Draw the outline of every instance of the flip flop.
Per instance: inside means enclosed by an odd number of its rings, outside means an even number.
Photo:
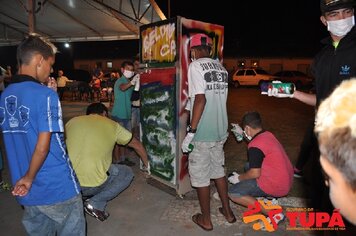
[[[227,217],[227,215],[226,217],[224,213],[223,212],[223,208],[221,207],[218,208],[219,211],[225,218],[228,223],[232,223],[236,222],[236,218],[233,214],[233,219],[229,221]]]
[[[200,223],[199,222],[199,218],[203,215],[200,213],[198,213],[192,216],[192,220],[193,222],[204,230],[207,231],[212,231],[213,229],[213,227],[209,228],[206,227]]]

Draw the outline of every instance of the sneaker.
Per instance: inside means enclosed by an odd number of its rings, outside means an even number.
[[[109,216],[109,213],[105,212],[106,211],[101,211],[97,209],[95,209],[87,200],[86,202],[85,200],[84,205],[85,212],[92,216],[101,221],[105,221]]]
[[[303,176],[303,171],[302,170],[298,170],[295,166],[294,169],[294,177],[298,178],[302,178]]]
[[[277,225],[285,219],[285,215],[283,213],[279,213],[275,215],[274,214],[273,218]],[[260,229],[263,231],[267,231],[266,227],[265,229],[265,224],[261,222],[260,223]],[[272,220],[268,217],[267,216],[267,221],[271,224],[272,224],[271,221]]]

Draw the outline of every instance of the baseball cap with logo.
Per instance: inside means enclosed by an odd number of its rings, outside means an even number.
[[[321,0],[320,3],[320,8],[322,13],[323,13],[339,9],[346,8],[351,8],[355,5],[355,1],[353,0]]]
[[[207,35],[199,33],[192,36],[190,40],[190,47],[201,46],[207,46],[211,47],[212,45],[212,40]]]

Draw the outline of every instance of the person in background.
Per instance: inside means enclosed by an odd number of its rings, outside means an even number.
[[[351,80],[345,81],[340,84],[329,97],[324,100],[319,107],[316,117],[315,131],[318,137],[320,152],[320,162],[325,174],[325,181],[327,186],[329,186],[329,193],[332,203],[336,209],[339,209],[341,214],[354,225],[356,225],[356,145],[356,81],[356,77]]]
[[[242,125],[243,135],[248,142],[248,149],[247,154],[248,158],[248,162],[245,167],[245,173],[239,174],[235,172],[233,175],[228,178],[229,182],[233,184],[229,189],[229,196],[232,201],[243,206],[248,207],[256,202],[256,197],[273,197],[273,198],[285,196],[289,193],[293,183],[293,167],[282,145],[272,133],[263,129],[261,115],[257,112],[247,112],[242,119]],[[272,216],[277,224],[286,217],[282,213]],[[262,212],[266,215],[269,213],[265,209],[261,208]],[[272,221],[269,217],[268,221]]]
[[[87,107],[86,115],[75,117],[68,121],[65,128],[66,132],[66,142],[70,158],[81,185],[83,196],[88,198],[84,203],[84,208],[87,213],[101,221],[105,220],[110,216],[106,210],[107,202],[114,198],[128,187],[133,179],[134,175],[130,167],[124,165],[112,164],[112,150],[116,144],[125,145],[133,148],[139,156],[144,164],[149,173],[149,166],[147,154],[142,144],[128,131],[116,122],[108,118],[108,109],[103,103],[92,103]]]
[[[58,95],[61,101],[62,99],[63,101],[63,96],[65,91],[67,90],[66,85],[67,82],[73,82],[73,80],[68,79],[64,74],[63,70],[59,70],[58,72],[57,83],[57,87]]]
[[[111,105],[114,95],[114,86],[117,79],[118,79],[117,74],[116,72],[112,72],[111,74],[110,72],[110,76],[107,81],[107,95],[109,102],[110,106]]]
[[[100,102],[101,94],[101,80],[97,77],[93,75],[92,78],[92,79],[89,84],[91,88],[91,100],[94,101],[95,99]]]
[[[124,61],[121,66],[122,76],[115,82],[114,89],[114,102],[111,114],[112,114],[112,119],[117,122],[126,129],[131,132],[132,128],[131,123],[131,113],[132,115],[131,106],[131,97],[133,89],[138,79],[133,80],[129,80],[134,76],[134,64],[130,61]],[[135,164],[126,158],[127,152],[126,147],[116,145],[114,150],[113,157],[113,163],[120,163],[131,165]]]
[[[140,138],[140,90],[140,70],[139,72],[140,64],[139,58],[140,57],[136,56],[133,63],[134,65],[135,77],[136,83],[131,97],[132,105],[132,115],[131,119],[132,123],[132,132],[136,138]]]
[[[39,35],[31,34],[21,42],[17,49],[17,59],[19,67],[18,74],[13,76],[11,83],[3,92],[0,102],[0,110],[5,111],[1,119],[1,126],[12,183],[14,187],[12,193],[24,208],[24,212],[22,220],[28,235],[86,235],[86,228],[80,186],[74,171],[71,166],[64,141],[64,131],[60,101],[56,92],[43,85],[47,80],[55,61],[56,47],[51,43]]]
[[[188,81],[190,120],[187,133],[182,143],[182,149],[183,153],[189,153],[189,162],[188,167],[192,186],[196,188],[198,196],[201,212],[192,216],[192,221],[204,230],[209,231],[213,230],[213,225],[211,221],[210,206],[210,180],[214,180],[222,205],[219,209],[220,212],[229,223],[235,223],[236,219],[230,207],[227,191],[227,181],[225,176],[224,163],[224,152],[223,147],[228,135],[228,125],[226,105],[228,89],[228,74],[226,70],[219,61],[210,58],[210,54],[212,49],[212,41],[206,34],[194,34],[190,40],[190,46],[191,62],[188,69]],[[191,145],[195,146],[192,150]]]

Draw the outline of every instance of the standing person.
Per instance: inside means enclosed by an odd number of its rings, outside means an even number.
[[[58,72],[57,83],[57,89],[60,100],[63,100],[63,96],[65,91],[66,91],[67,87],[66,89],[66,83],[69,82],[73,82],[73,80],[68,79],[64,74],[63,70],[59,70]]]
[[[112,118],[129,131],[131,132],[132,127],[131,124],[131,98],[132,92],[136,82],[136,80],[130,80],[134,75],[134,64],[130,61],[124,61],[121,66],[122,76],[115,82],[114,89],[114,102],[112,110]],[[120,162],[130,165],[134,165],[134,163],[125,158],[127,152],[126,147],[120,147],[116,144],[114,151],[114,156],[113,161],[117,163]]]
[[[213,230],[210,211],[210,179],[214,180],[222,205],[219,209],[229,223],[234,223],[236,219],[230,207],[227,191],[227,182],[224,171],[224,155],[223,146],[228,136],[228,125],[226,105],[228,82],[228,74],[225,68],[216,60],[210,59],[211,45],[211,40],[206,34],[195,34],[190,41],[190,51],[192,61],[188,69],[188,83],[190,110],[190,123],[188,132],[182,143],[182,149],[183,153],[190,152],[189,157],[189,172],[192,186],[196,188],[200,205],[201,212],[192,216],[192,221],[203,229],[207,231]],[[194,149],[191,151],[190,144],[194,144]]]
[[[132,93],[131,99],[132,103],[132,120],[131,118],[132,124],[132,133],[133,133],[135,137],[139,139],[140,135],[140,90],[140,74],[139,70],[140,64],[139,57],[135,57],[133,64],[134,64],[135,77],[138,77],[134,79],[136,80],[136,81],[134,89]]]
[[[128,131],[116,122],[108,118],[108,109],[103,103],[92,103],[87,107],[86,115],[73,118],[66,123],[66,141],[70,158],[73,164],[74,169],[77,174],[82,190],[83,197],[89,197],[84,203],[84,208],[87,213],[101,221],[105,220],[109,217],[109,213],[105,210],[108,201],[114,198],[128,187],[133,179],[134,175],[130,167],[124,165],[112,164],[112,151],[116,143],[132,147],[138,154],[149,172],[149,166],[147,154],[142,144]],[[85,139],[81,139],[84,135]]]
[[[310,94],[299,91],[294,92],[293,97],[307,104],[318,107],[322,100],[326,98],[343,80],[347,80],[351,77],[356,76],[356,31],[354,17],[354,11],[353,7],[355,4],[354,0],[336,0],[332,1],[326,0],[320,0],[321,15],[320,20],[327,28],[330,34],[327,38],[323,39],[322,42],[325,46],[315,57],[312,65],[312,72],[316,80],[315,81],[316,94]],[[314,154],[311,158],[313,171],[313,175],[311,179],[312,188],[310,192],[311,194],[312,206],[317,209],[330,210],[331,204],[327,196],[327,190],[323,182],[323,177],[319,160],[319,151],[316,145]]]
[[[12,182],[14,186],[12,193],[20,204],[24,206],[24,213],[22,221],[29,235],[85,235],[85,221],[83,211],[83,205],[78,182],[67,155],[64,140],[64,131],[61,108],[57,93],[42,84],[46,82],[55,61],[56,47],[50,42],[38,35],[30,35],[20,43],[17,49],[17,58],[19,66],[18,75],[14,75],[10,84],[2,94],[0,105],[1,117],[1,125]]]

